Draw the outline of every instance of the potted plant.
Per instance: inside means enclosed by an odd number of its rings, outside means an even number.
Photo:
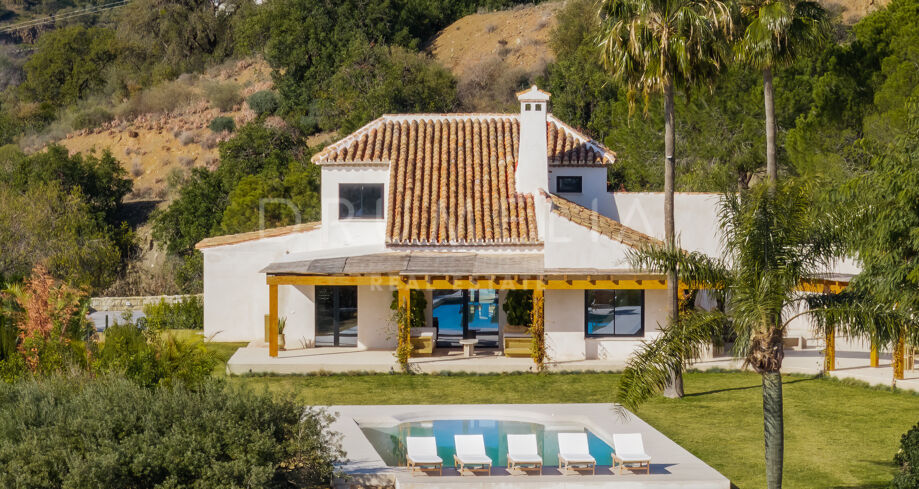
[[[530,355],[530,344],[532,337],[529,330],[532,322],[533,302],[533,295],[531,290],[509,290],[501,307],[506,314],[507,324],[503,329],[502,336],[505,356],[518,356],[522,357]]]
[[[282,317],[278,319],[278,346],[280,350],[285,350],[286,342],[284,332],[286,325],[286,317]]]

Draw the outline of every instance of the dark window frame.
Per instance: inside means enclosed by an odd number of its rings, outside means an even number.
[[[645,336],[645,320],[646,298],[645,290],[641,289],[590,289],[584,291],[584,333],[586,338],[640,338]],[[641,307],[640,328],[637,333],[625,334],[615,334],[615,314],[614,317],[614,333],[610,334],[589,333],[589,317],[588,313],[589,301],[589,294],[598,290],[609,290],[615,294],[620,290],[640,290],[641,294]]]
[[[338,220],[383,220],[385,217],[385,206],[384,201],[385,185],[381,183],[339,183],[338,194],[339,203]],[[362,215],[358,216],[354,215],[343,215],[342,203],[343,199],[342,194],[345,187],[361,187],[361,211],[363,210],[364,190],[365,187],[374,187],[379,188],[378,212],[374,216]],[[352,212],[357,210],[357,206],[352,206]]]
[[[583,193],[583,177],[578,175],[558,175],[556,178],[556,192],[561,193]],[[577,191],[569,190],[562,190],[562,183],[561,183],[563,179],[572,179],[572,181],[576,179],[577,183]]]

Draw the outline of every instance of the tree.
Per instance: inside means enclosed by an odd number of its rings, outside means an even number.
[[[422,53],[413,53],[403,48],[367,44],[359,40],[351,45],[347,58],[336,72],[323,86],[317,105],[317,113],[320,125],[325,129],[338,129],[343,133],[351,132],[384,113],[441,113],[450,111],[456,104],[456,84],[450,72]]]
[[[26,80],[22,87],[25,93],[33,100],[64,105],[74,103],[93,91],[102,87],[105,81],[104,74],[106,67],[117,58],[119,50],[113,31],[103,28],[74,25],[41,36],[35,53],[24,66],[26,76]]]
[[[778,68],[790,65],[804,53],[815,50],[825,42],[828,36],[829,28],[825,11],[818,3],[804,0],[747,0],[742,6],[741,11],[749,19],[746,27],[736,47],[737,58],[743,63],[762,72],[766,125],[766,152],[767,176],[773,182],[777,180],[775,103],[774,102],[773,71]]]
[[[869,171],[850,180],[836,196],[837,207],[845,211],[850,248],[857,254],[862,269],[852,281],[851,291],[865,295],[882,308],[901,312],[902,320],[889,329],[851,317],[847,322],[849,335],[866,337],[879,348],[888,346],[895,350],[901,342],[914,346],[919,345],[919,329],[914,319],[919,316],[909,311],[919,311],[919,243],[916,237],[916,230],[919,226],[919,116],[914,114],[903,136],[880,156],[873,160]],[[842,202],[846,203],[845,207],[838,207]]]
[[[665,240],[671,247],[675,246],[674,217],[674,183],[675,177],[674,91],[679,88],[687,90],[700,83],[711,84],[723,67],[727,58],[727,40],[732,28],[733,20],[730,5],[720,0],[604,0],[600,3],[601,27],[599,40],[603,60],[613,78],[626,85],[630,108],[639,94],[643,98],[646,112],[651,94],[662,94],[664,99],[665,153],[664,192]],[[669,309],[673,322],[678,319],[678,287],[675,270],[670,270],[667,283]],[[674,367],[671,371],[674,375],[670,396],[682,397],[682,382],[681,369]]]
[[[53,276],[76,285],[86,285],[95,290],[102,289],[112,282],[120,266],[121,254],[109,231],[100,221],[85,202],[79,190],[64,192],[56,182],[36,184],[22,192],[6,184],[0,183],[0,243],[0,275],[11,281],[27,276],[35,265],[40,264],[47,268]]]
[[[727,302],[726,311],[689,311],[677,321],[663,327],[660,336],[642,346],[629,360],[619,387],[618,400],[628,407],[635,408],[667,385],[674,367],[682,359],[698,358],[703,350],[727,330],[736,335],[733,353],[762,376],[763,411],[767,486],[771,489],[781,488],[784,444],[781,373],[784,331],[792,320],[801,316],[811,316],[823,324],[832,324],[845,317],[890,324],[895,322],[893,317],[863,298],[848,294],[843,301],[826,293],[805,292],[808,284],[817,284],[846,250],[839,223],[833,216],[814,205],[811,189],[787,182],[774,184],[760,183],[747,190],[723,195],[719,217],[724,253],[722,257],[710,257],[697,252],[688,252],[666,245],[641,249],[632,257],[635,267],[660,273],[677,269],[681,281],[701,285]]]

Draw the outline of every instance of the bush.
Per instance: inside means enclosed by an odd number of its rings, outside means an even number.
[[[223,112],[232,110],[234,106],[240,103],[243,99],[240,93],[240,86],[235,83],[219,83],[213,82],[205,85],[204,90],[205,96],[212,107],[214,107]]]
[[[0,385],[0,466],[16,469],[0,471],[0,486],[27,488],[52,487],[139,488],[170,487],[220,488],[231,487],[315,487],[328,482],[333,472],[332,462],[343,456],[337,435],[327,430],[333,418],[324,411],[303,406],[289,397],[283,398],[210,382],[195,392],[180,386],[172,389],[144,389],[124,379],[110,376],[98,379],[64,378]]]
[[[198,296],[191,296],[174,303],[168,303],[162,300],[157,304],[146,305],[143,310],[146,317],[148,327],[154,330],[177,329],[203,329],[203,300]]]
[[[426,323],[425,319],[426,315],[427,301],[423,291],[419,290],[410,290],[410,327],[424,327]],[[398,302],[398,291],[393,291],[392,296],[392,300],[390,304],[390,309],[397,315],[399,307]]]
[[[224,116],[218,116],[213,119],[210,123],[208,127],[211,131],[216,132],[224,132],[222,131],[233,132],[235,129],[235,122],[232,117]]]
[[[198,388],[209,378],[218,361],[214,353],[207,350],[202,342],[194,338],[180,338],[169,332],[158,332],[145,329],[129,321],[124,324],[116,324],[106,329],[104,340],[95,356],[94,368],[103,373],[111,373],[121,375],[143,387],[183,385],[189,388]]]
[[[532,321],[532,316],[533,304],[532,299],[533,295],[531,290],[509,290],[502,308],[507,315],[507,321],[509,325],[524,326],[529,326]]]
[[[901,437],[900,448],[894,458],[894,462],[899,466],[899,472],[894,478],[892,482],[891,487],[898,489],[907,489],[919,487],[919,423],[918,423]]]
[[[178,81],[161,83],[149,89],[134,94],[119,110],[120,115],[124,117],[132,117],[145,114],[168,113],[189,105],[200,97],[187,85]]]
[[[196,142],[196,137],[194,133],[190,131],[185,131],[179,134],[178,140],[183,146]]]
[[[254,93],[247,98],[247,102],[250,108],[255,112],[257,116],[270,115],[274,114],[278,107],[278,100],[276,94],[269,90],[264,90]]]
[[[111,112],[101,107],[98,106],[79,111],[74,117],[72,125],[75,130],[95,128],[107,122],[111,121],[114,117]]]

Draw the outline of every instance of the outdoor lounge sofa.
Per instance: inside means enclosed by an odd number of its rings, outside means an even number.
[[[596,460],[589,452],[587,434],[583,432],[577,433],[558,433],[558,440],[559,452],[558,456],[559,462],[563,475],[567,475],[569,470],[585,470],[590,469],[593,475],[596,473]]]
[[[538,452],[536,434],[507,434],[507,441],[508,445],[507,462],[509,470],[518,469],[523,471],[528,470],[536,470],[542,473],[542,469],[543,461]]]
[[[462,475],[464,470],[470,465],[469,472],[480,472],[491,473],[492,459],[486,455],[483,435],[479,434],[471,435],[454,435],[456,453],[454,455],[454,461],[458,472]]]
[[[406,437],[407,466],[411,472],[419,471],[424,472],[432,472],[436,471],[438,475],[442,475],[442,469],[443,461],[437,454],[436,442],[434,437],[410,437]]]
[[[613,445],[614,453],[612,457],[614,469],[618,467],[618,473],[621,474],[624,467],[634,471],[643,471],[647,474],[650,474],[650,463],[651,457],[645,453],[643,445],[642,437],[640,433],[632,433],[628,434],[613,434]]]

